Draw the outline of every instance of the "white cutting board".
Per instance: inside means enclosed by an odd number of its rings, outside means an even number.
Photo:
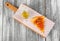
[[[44,33],[42,32],[30,21],[33,17],[38,16],[43,16],[37,12],[33,10],[27,6],[23,4],[21,4],[16,12],[13,17],[15,19],[19,22],[23,24],[34,31],[35,32],[44,37],[48,37],[47,36],[53,27],[55,23],[50,20],[46,18],[45,17],[44,29]],[[25,19],[21,17],[21,14],[24,10],[30,13],[28,14],[30,15],[28,19]]]

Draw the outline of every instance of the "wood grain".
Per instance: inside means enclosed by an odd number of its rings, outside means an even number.
[[[0,41],[2,41],[2,7],[3,3],[2,5],[2,0],[0,0]]]
[[[3,18],[2,16],[2,21],[3,35],[3,39],[1,40],[6,41],[60,41],[60,27],[59,29],[60,25],[60,21],[59,23],[60,19],[60,1],[58,0],[3,0],[3,4],[2,11],[3,13],[2,14]],[[14,13],[14,12],[7,8],[4,4],[6,1],[7,3],[7,1],[14,5],[14,6],[19,7],[20,4],[23,3],[27,5],[35,10],[48,18],[54,21],[55,22],[55,26],[54,27],[47,37],[45,38],[40,37],[39,35],[27,28],[23,25],[14,20],[12,17]]]
[[[60,21],[59,23],[60,19],[60,3],[59,5],[60,1],[58,0],[48,0],[50,1],[46,0],[46,5],[47,3],[46,8],[47,8],[46,11],[46,16],[55,22],[55,25],[51,32],[49,34],[47,38],[46,37],[46,41],[60,41],[60,34],[59,36],[60,32]],[[47,4],[48,3],[50,4]]]

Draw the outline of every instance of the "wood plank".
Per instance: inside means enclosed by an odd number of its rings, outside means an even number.
[[[0,41],[2,41],[2,11],[3,3],[2,5],[3,1],[4,0],[0,0]]]
[[[14,13],[14,12],[9,9],[9,13],[7,13],[9,17],[8,18],[9,20],[7,21],[10,21],[9,25],[10,23],[9,32],[9,36],[7,37],[8,39],[8,41],[13,41],[14,39],[14,34],[13,36],[14,32],[14,19],[12,17]],[[14,0],[8,0],[8,2],[11,2],[9,3],[14,4]]]
[[[27,0],[27,5],[38,12],[43,13],[41,14],[45,15],[43,14],[45,9],[43,8],[44,4],[44,1],[42,0],[38,1],[40,0]],[[27,41],[44,41],[46,40],[39,35],[32,31],[27,28]],[[41,3],[40,4],[40,2],[41,2]],[[29,37],[29,38],[28,39],[28,37]]]
[[[3,5],[3,41],[14,41],[12,40],[13,38],[12,34],[13,32],[12,33],[13,29],[12,30],[13,26],[13,22],[12,24],[13,21],[12,16],[13,12],[7,8],[5,7],[7,6]],[[14,0],[4,0],[3,3],[6,4],[4,3],[8,1],[11,2],[13,5],[14,1]]]
[[[0,41],[2,41],[2,13],[0,12]],[[0,10],[2,10],[0,9]],[[1,8],[1,7],[0,7]]]
[[[18,23],[20,22],[14,21],[14,41],[26,41],[26,27],[22,24]],[[14,5],[15,3],[16,8],[17,6],[18,8],[21,3],[25,3],[26,5],[26,0],[15,0]]]
[[[46,7],[45,4],[46,6],[45,2],[46,4],[45,0],[39,0],[38,3],[38,12],[45,16],[46,12]],[[39,41],[45,41],[45,38],[41,38],[39,35]]]
[[[47,17],[55,22],[55,25],[51,32],[49,34],[47,38],[46,37],[46,41],[60,41],[60,32],[59,34],[60,30],[60,21],[59,23],[60,19],[60,3],[59,5],[60,1],[58,0],[46,0],[46,15]]]

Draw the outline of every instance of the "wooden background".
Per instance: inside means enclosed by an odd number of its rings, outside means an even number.
[[[2,3],[1,15],[0,13],[1,17],[0,16],[1,20],[0,18],[1,22],[0,24],[3,24],[1,25],[0,25],[0,29],[1,27],[0,32],[1,36],[0,34],[1,38],[1,41],[60,41],[60,0],[2,0],[2,1],[1,5]],[[35,10],[48,18],[55,22],[55,26],[54,27],[46,38],[43,38],[39,35],[29,29],[24,26],[25,25],[20,24],[11,17],[14,15],[14,12],[9,9],[4,5],[6,3],[4,2],[8,2],[7,1],[14,5],[14,6],[19,7],[20,4],[22,3],[27,4],[27,5]]]

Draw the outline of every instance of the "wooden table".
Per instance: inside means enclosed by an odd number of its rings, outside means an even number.
[[[1,12],[0,16],[1,15],[0,19],[1,17],[1,23],[0,24],[1,24],[3,25],[0,25],[2,27],[0,27],[1,28],[0,32],[2,37],[1,36],[1,40],[6,41],[60,41],[60,1],[58,0],[2,0],[2,4],[1,2],[2,6]],[[14,6],[19,7],[20,4],[22,3],[26,4],[33,9],[45,16],[55,22],[55,26],[54,27],[46,38],[42,38],[42,37],[31,30],[27,28],[25,27],[27,26],[25,26],[21,24],[20,24],[11,17],[14,15],[14,12],[7,8],[4,4],[6,1],[7,3],[7,1],[14,5]]]

